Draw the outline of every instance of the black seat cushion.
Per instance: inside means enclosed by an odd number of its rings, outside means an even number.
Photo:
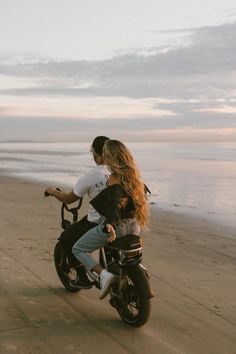
[[[141,238],[140,236],[131,234],[126,236],[125,236],[117,239],[111,243],[107,245],[108,247],[121,249],[122,250],[133,250],[142,247]]]

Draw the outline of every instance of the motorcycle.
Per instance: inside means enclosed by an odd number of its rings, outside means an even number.
[[[151,300],[153,293],[150,284],[150,278],[147,270],[142,264],[142,240],[140,236],[134,235],[127,235],[116,240],[100,248],[99,253],[99,262],[103,268],[116,275],[116,280],[111,286],[109,292],[110,298],[109,303],[117,312],[123,321],[128,324],[135,327],[143,326],[149,319],[151,311]],[[56,270],[59,278],[65,289],[71,292],[77,292],[82,290],[71,287],[70,282],[76,279],[77,275],[76,270],[70,266],[68,259],[64,251],[59,237],[54,249],[54,261]],[[61,210],[61,227],[65,230],[78,220],[78,212],[82,203],[81,199],[79,203],[75,208],[69,208],[66,204],[62,203]],[[95,272],[87,271],[87,274],[92,286],[100,289],[99,277]],[[65,219],[65,210],[73,215],[72,221]]]

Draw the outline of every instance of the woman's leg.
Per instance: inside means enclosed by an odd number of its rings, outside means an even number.
[[[73,224],[67,229],[62,232],[60,237],[60,241],[61,241],[65,252],[68,258],[70,266],[76,268],[80,266],[81,264],[75,256],[73,255],[72,250],[73,245],[78,241],[78,239],[82,237],[87,231],[96,226],[96,224],[88,221],[86,216],[79,221]]]
[[[90,254],[91,253],[96,250],[103,246],[107,243],[107,241],[109,234],[102,231],[102,226],[98,225],[87,232],[75,243],[72,249],[72,251],[74,255],[81,263],[85,265],[86,269],[90,271],[96,267],[97,263]]]
[[[72,251],[76,258],[78,258],[81,263],[85,265],[86,269],[90,271],[92,270],[100,274],[100,283],[101,289],[99,298],[102,299],[108,294],[110,285],[112,284],[116,277],[111,273],[102,268],[93,258],[90,254],[94,251],[105,245],[110,234],[102,231],[102,227],[103,226],[99,225],[94,228],[90,230],[79,240],[74,244]],[[77,282],[73,284],[76,286],[81,286]]]
[[[90,254],[94,251],[105,245],[108,241],[110,234],[102,231],[103,225],[100,224],[87,232],[73,245],[72,251],[75,257],[85,266],[87,270],[95,270],[99,275],[102,269],[96,261],[92,257]],[[133,218],[124,219],[120,225],[116,229],[116,235],[118,238],[129,234],[140,234],[140,228],[137,219]]]

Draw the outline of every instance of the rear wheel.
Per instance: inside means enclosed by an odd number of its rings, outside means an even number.
[[[55,245],[54,252],[54,261],[56,270],[59,278],[61,282],[66,289],[71,292],[77,292],[81,290],[79,289],[75,289],[70,286],[70,280],[72,280],[76,279],[77,273],[76,275],[76,270],[69,265],[68,259],[65,253],[61,242],[60,241]]]
[[[116,307],[117,311],[121,318],[124,322],[135,327],[139,327],[144,325],[148,321],[151,311],[151,302],[150,298],[146,299],[141,296],[138,286],[135,284],[135,280],[132,280],[129,275],[125,275],[121,282],[119,291],[114,289],[113,289],[115,293],[119,294],[117,300],[114,296],[110,301],[114,307]],[[118,287],[118,285],[113,285]]]

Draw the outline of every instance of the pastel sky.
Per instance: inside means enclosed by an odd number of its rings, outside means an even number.
[[[11,140],[82,141],[90,139],[95,135],[102,134],[133,141],[181,141],[236,140],[236,0],[180,0],[119,0],[92,0],[43,0],[36,2],[29,0],[0,0],[0,141]]]

